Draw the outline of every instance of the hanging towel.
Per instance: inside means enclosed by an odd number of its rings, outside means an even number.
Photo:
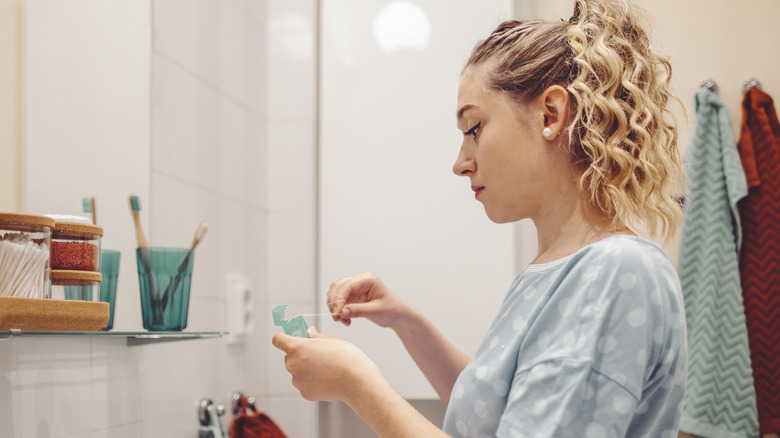
[[[758,410],[759,426],[761,434],[780,433],[780,124],[771,97],[757,88],[751,88],[744,94],[742,128],[738,145],[749,187],[748,195],[738,204],[744,235],[740,259],[740,269]]]
[[[266,414],[256,411],[253,405],[248,403],[247,397],[241,396],[238,401],[238,406],[239,412],[232,422],[229,431],[229,438],[286,438],[286,436],[279,427]]]
[[[688,376],[681,430],[690,434],[711,438],[754,437],[759,434],[747,331],[739,278],[738,257],[741,236],[737,202],[747,194],[747,186],[727,108],[712,90],[702,87],[695,95],[695,111],[696,123],[693,135],[684,157],[689,187],[679,253],[678,270],[682,286],[688,331]]]

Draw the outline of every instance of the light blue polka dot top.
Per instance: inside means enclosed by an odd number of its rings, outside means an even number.
[[[585,247],[569,256],[550,263],[531,265],[516,278],[482,344],[455,384],[444,421],[444,431],[455,437],[583,437],[590,438],[623,437],[676,437],[684,398],[687,361],[686,335],[681,290],[675,269],[660,246],[640,237],[620,235],[610,237]]]

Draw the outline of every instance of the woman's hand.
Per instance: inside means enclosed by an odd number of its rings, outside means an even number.
[[[346,341],[319,334],[312,326],[309,330],[309,339],[289,336],[283,333],[277,333],[273,338],[273,345],[286,353],[285,366],[292,375],[292,382],[304,398],[311,401],[322,400],[332,401],[336,400],[343,401],[359,415],[374,431],[378,436],[389,437],[408,437],[412,436],[437,437],[447,436],[423,416],[395,391],[375,364],[354,345]]]
[[[292,376],[292,383],[306,400],[315,401],[331,401],[338,400],[348,402],[360,396],[361,392],[368,390],[378,382],[385,381],[384,376],[375,364],[360,350],[353,344],[344,340],[319,334],[314,327],[309,327],[309,339],[290,336],[283,333],[277,333],[273,338],[273,345],[285,353],[285,367]]]
[[[339,321],[348,326],[353,318],[361,317],[366,318],[383,327],[393,327],[403,315],[411,310],[410,306],[394,294],[372,273],[366,273],[344,278],[332,283],[327,294],[327,303],[331,313],[335,314],[333,317],[334,321]]]
[[[409,353],[431,383],[444,403],[448,403],[456,378],[469,362],[469,358],[456,348],[418,311],[392,293],[374,274],[366,273],[341,279],[332,284],[327,295],[330,312],[334,314],[333,319],[349,326],[352,318],[362,317],[370,320],[380,326],[392,328],[403,343]]]

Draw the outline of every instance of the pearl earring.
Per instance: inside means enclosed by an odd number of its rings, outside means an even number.
[[[546,127],[543,130],[542,134],[546,139],[550,139],[553,137],[553,133],[551,129],[552,128]]]

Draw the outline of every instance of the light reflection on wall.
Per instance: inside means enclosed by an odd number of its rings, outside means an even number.
[[[424,11],[418,6],[412,3],[404,1],[393,1],[382,7],[375,17],[373,25],[373,32],[375,40],[380,49],[388,54],[403,49],[424,50],[427,46],[430,39],[431,31],[430,23]]]

